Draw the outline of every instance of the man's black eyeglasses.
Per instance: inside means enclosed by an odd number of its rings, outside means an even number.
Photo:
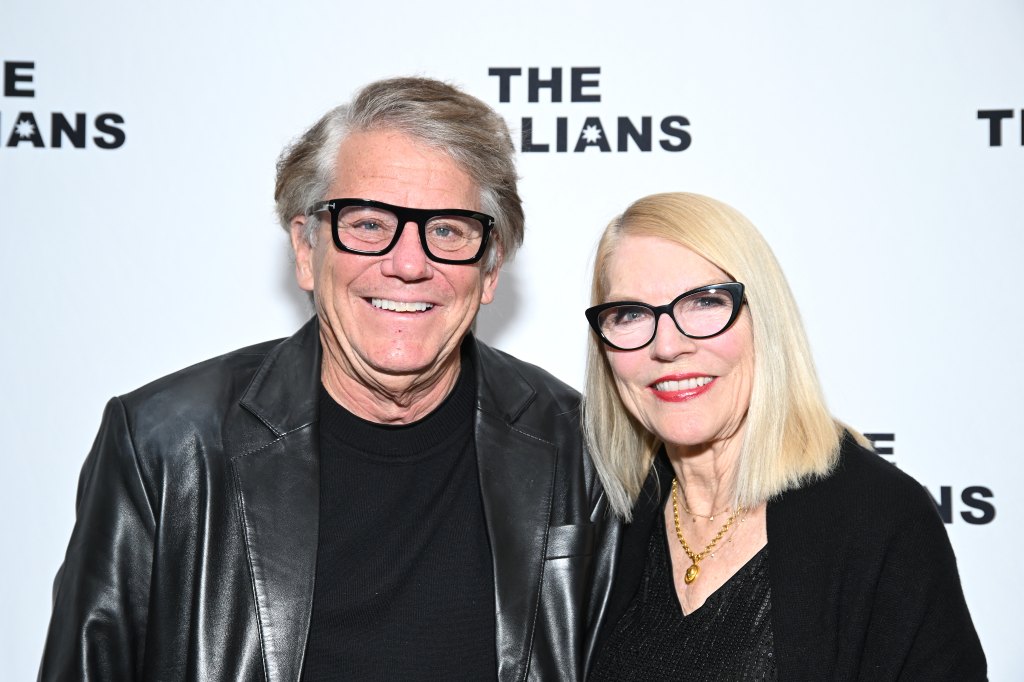
[[[342,198],[320,202],[307,209],[307,215],[323,212],[330,212],[333,242],[340,251],[364,255],[382,255],[388,253],[398,241],[406,224],[413,221],[418,226],[421,245],[428,258],[435,262],[451,264],[470,264],[478,262],[484,254],[495,218],[479,212],[460,209],[416,209],[397,206],[373,200]]]

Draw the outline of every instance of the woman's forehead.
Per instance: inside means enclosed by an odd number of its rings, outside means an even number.
[[[605,266],[606,296],[607,300],[637,299],[656,304],[661,299],[670,300],[680,293],[706,285],[719,283],[730,280],[725,272],[706,259],[685,246],[659,237],[643,235],[623,235],[609,256]]]

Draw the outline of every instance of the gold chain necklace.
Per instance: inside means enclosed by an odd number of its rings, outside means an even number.
[[[683,510],[689,515],[693,517],[697,517],[709,520],[710,521],[714,521],[715,517],[720,515],[729,509],[729,507],[724,508],[719,512],[714,512],[709,515],[705,515],[696,513],[691,510],[688,505],[688,500],[684,489],[681,491],[683,502]]]
[[[684,575],[684,582],[688,585],[694,582],[698,576],[700,571],[699,564],[715,546],[730,528],[737,516],[744,509],[740,508],[733,513],[711,541],[701,552],[695,554],[687,544],[682,534],[679,520],[678,499],[677,491],[678,487],[677,479],[673,477],[672,488],[672,495],[674,522],[677,537],[684,551],[692,563]]]

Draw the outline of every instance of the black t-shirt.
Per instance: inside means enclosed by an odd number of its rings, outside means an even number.
[[[481,502],[473,434],[476,391],[475,374],[464,352],[461,374],[450,395],[432,414],[410,425],[386,426],[361,420],[340,406],[320,387],[320,528],[312,619],[303,680],[407,680],[496,679],[494,583],[492,561]]]

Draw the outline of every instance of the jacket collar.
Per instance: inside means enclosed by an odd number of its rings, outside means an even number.
[[[322,352],[317,318],[313,317],[291,337],[282,341],[269,352],[240,399],[241,405],[257,417],[278,437],[316,421],[318,393],[321,375]],[[535,388],[515,369],[511,357],[478,341],[471,333],[466,339],[477,373],[477,406],[480,411],[496,416],[510,426],[517,421],[536,396]]]
[[[256,416],[278,437],[316,421],[318,393],[320,381],[322,355],[317,318],[313,317],[291,337],[281,342],[269,352],[241,398],[241,405]]]
[[[510,356],[479,341],[471,335],[465,341],[471,344],[470,351],[473,355],[477,376],[478,395],[477,406],[481,412],[497,416],[508,425],[514,425],[536,397],[536,390],[515,368]]]
[[[243,394],[240,404],[254,415],[278,437],[316,421],[318,393],[321,376],[322,352],[317,318],[313,317],[291,337],[284,340],[270,351]],[[486,345],[470,334],[466,339],[477,373],[477,406],[479,410],[496,416],[509,425],[514,424],[537,395],[535,389],[514,367],[509,356]]]

